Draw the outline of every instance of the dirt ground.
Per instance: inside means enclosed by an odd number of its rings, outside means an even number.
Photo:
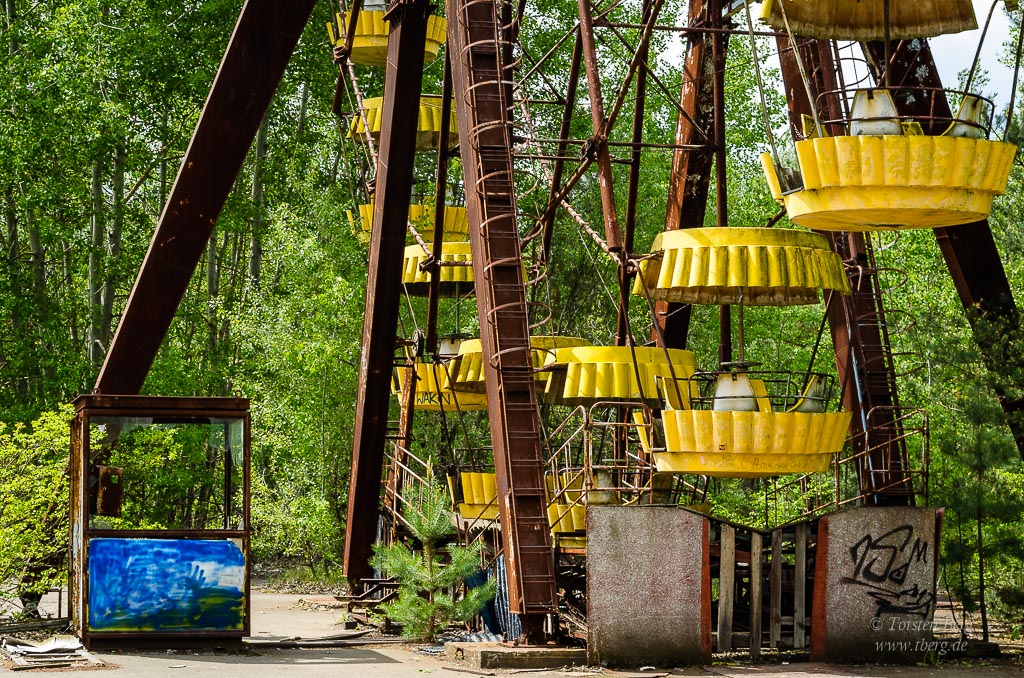
[[[902,667],[872,665],[845,667],[793,662],[782,664],[716,663],[711,666],[675,670],[613,671],[596,667],[565,668],[545,671],[528,670],[482,671],[425,653],[415,646],[390,643],[339,648],[307,649],[277,649],[255,648],[233,653],[174,651],[149,652],[127,651],[94,653],[101,659],[117,667],[105,669],[104,675],[143,676],[150,678],[184,678],[188,676],[209,676],[219,678],[242,678],[267,677],[312,678],[322,676],[334,678],[421,678],[426,675],[443,677],[482,675],[565,676],[593,676],[649,678],[671,676],[721,676],[730,678],[798,676],[829,678],[885,678],[889,676],[925,677],[930,676],[984,676],[995,678],[1024,675],[1024,658],[964,663],[950,663],[937,667],[910,666]],[[333,596],[253,592],[252,638],[272,640],[321,638],[345,632],[340,624],[342,610]],[[20,675],[66,677],[70,671],[50,671],[30,670]],[[0,675],[15,674],[7,668],[0,668]]]

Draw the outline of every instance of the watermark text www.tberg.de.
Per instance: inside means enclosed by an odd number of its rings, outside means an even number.
[[[950,652],[959,652],[965,649],[967,640],[930,640],[921,638],[916,640],[892,641],[876,641],[876,652],[927,653],[935,653],[942,656]],[[903,619],[896,617],[883,618],[875,617],[870,620],[870,628],[875,632],[954,632],[959,629],[947,621],[943,621],[919,619]]]
[[[935,653],[942,657],[950,652],[962,652],[966,647],[967,640],[946,641],[928,640],[921,639],[916,641],[875,641],[876,652],[925,653]]]

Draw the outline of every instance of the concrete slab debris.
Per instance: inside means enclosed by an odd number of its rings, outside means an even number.
[[[448,658],[467,662],[470,667],[476,669],[551,669],[572,666],[585,666],[587,662],[586,649],[580,648],[508,646],[495,643],[469,643],[451,642],[446,644],[446,654]]]

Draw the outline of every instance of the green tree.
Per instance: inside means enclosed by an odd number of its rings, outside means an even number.
[[[996,381],[1003,377],[986,371],[976,347],[967,342],[963,347],[947,348],[941,357],[951,375],[945,380],[953,392],[948,398],[938,399],[936,405],[948,408],[948,416],[940,419],[935,431],[938,453],[933,470],[936,480],[934,501],[947,509],[943,541],[947,583],[954,596],[962,602],[966,611],[980,613],[984,640],[988,640],[990,615],[994,604],[1006,611],[1021,612],[1021,587],[1012,574],[1019,570],[1024,551],[1024,537],[1017,528],[1024,513],[1024,465],[1006,423],[1006,416],[995,397]]]
[[[403,624],[403,634],[411,639],[430,640],[451,621],[467,621],[481,609],[495,594],[495,580],[489,580],[486,585],[469,590],[460,597],[462,581],[478,571],[483,543],[478,540],[468,547],[450,543],[441,550],[442,541],[454,534],[449,495],[429,471],[426,480],[411,493],[412,498],[402,513],[406,524],[422,550],[419,554],[403,542],[374,546],[373,566],[396,578],[400,586],[397,600],[385,606],[387,616]]]

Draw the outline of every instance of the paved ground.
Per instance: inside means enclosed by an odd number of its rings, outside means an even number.
[[[478,675],[567,676],[602,676],[622,678],[649,678],[671,676],[719,676],[729,678],[779,678],[786,676],[829,678],[885,678],[892,676],[923,678],[930,676],[982,676],[993,678],[1024,676],[1024,666],[1006,662],[983,665],[947,665],[939,668],[919,667],[838,667],[804,663],[781,665],[720,665],[673,671],[633,671],[619,672],[593,668],[566,669],[547,671],[478,671],[418,652],[412,647],[389,645],[367,645],[356,648],[261,650],[242,654],[167,652],[96,653],[100,658],[120,668],[89,671],[89,675],[140,676],[147,678],[181,678],[208,676],[220,678],[318,678],[422,678],[427,675],[448,678]],[[254,592],[252,598],[253,607],[252,636],[260,639],[317,638],[344,632],[338,624],[340,613],[331,597],[260,593]],[[33,671],[21,675],[67,677],[68,672]],[[18,675],[0,667],[0,675]]]

